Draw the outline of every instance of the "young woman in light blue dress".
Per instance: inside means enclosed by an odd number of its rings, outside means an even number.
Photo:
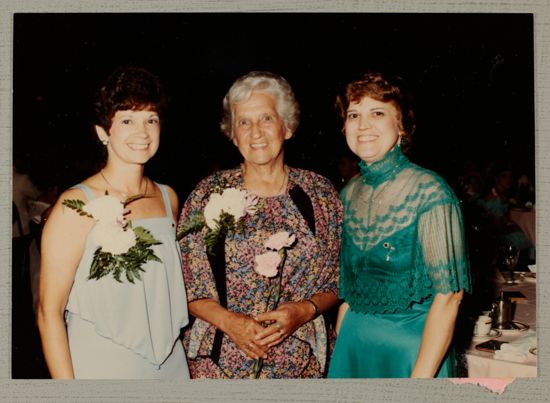
[[[415,126],[410,100],[397,79],[389,79],[378,73],[367,73],[361,78],[348,84],[343,95],[338,98],[337,104],[344,123],[344,131],[349,148],[360,157],[360,176],[351,180],[340,193],[344,208],[344,225],[341,249],[339,294],[345,301],[340,308],[337,323],[338,336],[329,369],[329,378],[353,378],[454,377],[454,362],[451,341],[460,302],[464,291],[470,291],[470,278],[460,205],[452,190],[439,175],[410,162],[403,152],[409,142]]]
[[[188,321],[185,289],[181,269],[181,258],[175,235],[175,223],[179,205],[175,192],[166,185],[160,185],[144,176],[144,165],[157,151],[160,138],[160,120],[164,107],[164,98],[157,78],[146,70],[130,67],[116,70],[101,89],[96,106],[95,130],[107,153],[106,165],[100,171],[62,194],[56,203],[44,229],[42,240],[42,253],[38,321],[45,357],[52,378],[143,379],[189,378],[185,355],[179,337],[181,329]],[[109,267],[106,260],[97,260],[97,252],[109,250],[112,258],[130,252],[118,244],[128,235],[137,242],[139,238],[133,228],[143,227],[157,242],[148,249],[156,258],[147,258],[136,265],[126,256],[118,277],[114,271],[98,277],[93,274]],[[90,205],[108,192],[117,208],[131,196],[139,195],[126,206],[125,219],[132,223],[124,229],[120,222],[101,221],[101,214],[111,214],[113,209],[108,207],[93,213],[92,218],[66,206],[68,200],[79,200]],[[113,224],[119,237],[100,238],[102,226]],[[141,246],[141,254],[147,250]]]

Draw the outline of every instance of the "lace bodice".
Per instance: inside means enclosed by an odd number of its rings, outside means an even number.
[[[436,294],[463,289],[470,291],[470,280],[460,205],[452,190],[439,175],[411,163],[398,147],[396,147],[382,160],[367,166],[362,160],[360,164],[361,176],[351,181],[342,191],[341,196],[344,207],[344,226],[340,264],[340,296],[348,302],[353,310],[364,312],[389,312],[405,309],[413,302],[419,302]]]

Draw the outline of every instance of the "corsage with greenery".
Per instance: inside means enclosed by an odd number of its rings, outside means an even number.
[[[94,243],[99,245],[94,254],[88,279],[99,279],[111,273],[114,279],[120,282],[123,274],[129,282],[134,283],[135,279],[141,280],[140,272],[144,272],[143,265],[148,261],[154,261],[161,262],[161,259],[156,256],[151,246],[163,243],[154,238],[150,231],[141,226],[133,228],[130,220],[126,220],[124,216],[127,212],[126,206],[131,202],[143,196],[132,197],[123,202],[105,192],[105,195],[86,203],[78,199],[66,199],[61,203],[65,206],[71,208],[81,215],[93,218],[96,222],[89,235]]]
[[[209,255],[215,255],[213,250],[219,238],[224,236],[230,231],[236,230],[242,223],[242,219],[248,214],[253,215],[256,211],[256,205],[258,201],[258,197],[243,190],[232,188],[224,188],[212,193],[203,211],[191,217],[183,226],[178,235],[178,240],[190,233],[199,231],[206,226],[208,230],[204,238],[204,241]]]

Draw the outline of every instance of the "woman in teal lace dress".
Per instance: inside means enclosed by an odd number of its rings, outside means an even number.
[[[450,346],[460,302],[464,291],[470,291],[470,277],[459,201],[444,180],[435,173],[411,163],[403,153],[414,130],[414,114],[408,97],[397,79],[389,79],[378,73],[367,73],[362,78],[347,85],[345,93],[336,100],[344,124],[344,131],[349,148],[361,158],[361,175],[351,180],[341,193],[344,209],[344,225],[340,261],[340,297],[345,300],[339,311],[337,327],[339,332],[329,371],[330,378],[454,377],[454,357]]]

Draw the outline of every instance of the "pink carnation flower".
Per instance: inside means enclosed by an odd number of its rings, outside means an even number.
[[[273,235],[265,242],[265,246],[270,249],[275,250],[279,250],[284,247],[287,248],[291,246],[295,241],[296,238],[294,234],[290,235],[287,231],[282,231]]]
[[[271,278],[277,275],[278,271],[278,267],[280,263],[281,258],[277,252],[270,251],[260,255],[255,256],[255,265],[254,270],[259,274],[263,276]]]

